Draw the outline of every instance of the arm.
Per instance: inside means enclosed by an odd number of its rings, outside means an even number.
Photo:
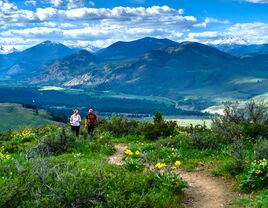
[[[70,119],[70,123],[72,126],[73,120],[73,116],[71,116]]]

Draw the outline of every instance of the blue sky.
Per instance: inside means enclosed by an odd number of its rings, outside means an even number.
[[[168,38],[179,42],[187,40],[210,44],[232,43],[255,44],[268,43],[268,0],[0,0],[0,46],[3,52],[9,51],[12,47],[21,50],[46,40],[50,40],[63,43],[70,46],[78,46],[85,47],[92,45],[99,47],[104,47],[119,40],[128,41],[148,36],[159,38]]]

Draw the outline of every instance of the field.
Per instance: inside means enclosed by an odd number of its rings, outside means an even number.
[[[1,125],[0,126],[0,131],[6,131],[10,129],[20,129],[30,127],[36,127],[45,125],[49,123],[51,123],[50,116],[46,111],[42,110],[35,110],[30,108],[26,108],[19,104],[7,103],[0,103],[0,112],[1,116],[0,121]]]
[[[178,126],[185,127],[190,127],[192,124],[193,126],[200,125],[207,125],[205,126],[210,127],[212,122],[212,120],[208,118],[192,117],[185,117],[179,118],[175,116],[176,117],[168,116],[164,118],[166,119],[164,120],[171,121],[176,121],[178,125]]]

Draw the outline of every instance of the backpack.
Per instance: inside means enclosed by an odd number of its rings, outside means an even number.
[[[96,119],[96,115],[92,113],[89,113],[87,116],[87,123],[95,123]]]

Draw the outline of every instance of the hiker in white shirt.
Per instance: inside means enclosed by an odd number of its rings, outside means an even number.
[[[81,118],[79,114],[79,111],[78,110],[74,110],[74,114],[70,117],[71,130],[77,135],[75,136],[79,136],[80,126]]]

